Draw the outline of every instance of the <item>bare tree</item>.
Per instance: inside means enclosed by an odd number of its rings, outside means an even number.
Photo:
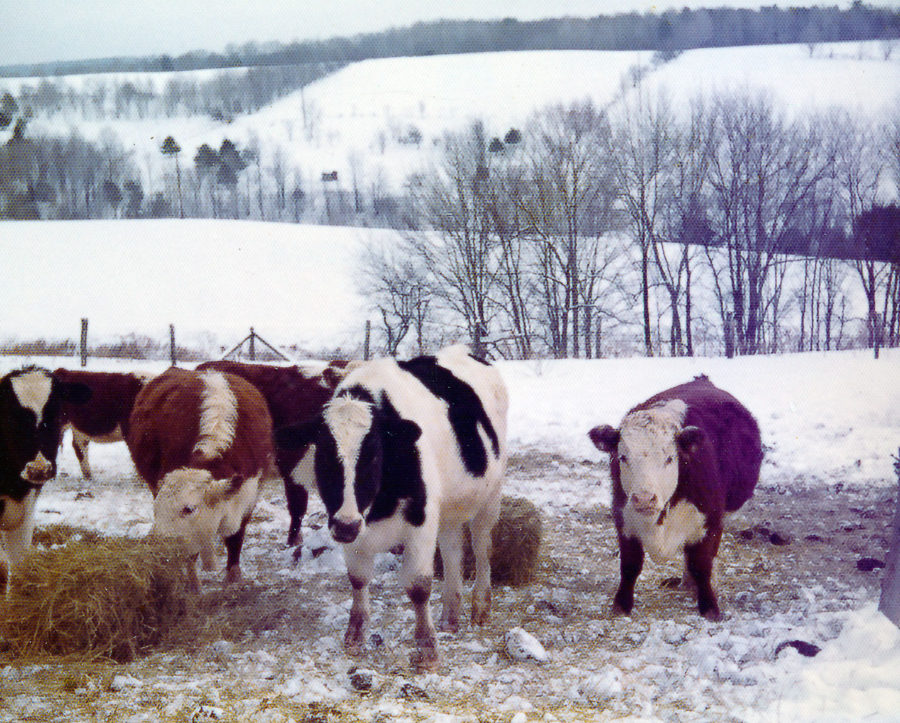
[[[532,192],[519,197],[521,210],[528,232],[538,240],[538,280],[542,298],[549,345],[555,356],[581,356],[584,344],[593,338],[593,333],[586,334],[582,319],[586,315],[592,318],[597,304],[596,285],[598,237],[609,228],[613,196],[609,155],[609,127],[606,117],[589,102],[548,108],[534,117],[527,132],[529,179]]]
[[[644,345],[646,355],[652,356],[654,352],[651,319],[651,262],[654,245],[661,232],[660,228],[666,195],[667,174],[673,166],[674,138],[674,122],[668,102],[664,96],[659,96],[654,102],[647,98],[642,86],[638,85],[636,89],[621,105],[612,120],[611,144],[609,154],[614,170],[615,185],[628,217],[630,233],[639,253]]]
[[[713,268],[714,273],[726,275],[727,301],[720,286],[720,303],[725,314],[733,314],[738,353],[753,354],[764,350],[766,318],[773,323],[771,345],[777,338],[777,323],[786,266],[778,244],[796,222],[805,205],[815,193],[816,186],[828,176],[833,159],[820,151],[825,144],[815,124],[799,119],[789,121],[773,107],[772,100],[763,95],[720,96],[716,99],[718,132],[716,152],[712,157],[710,178],[715,202],[715,224],[725,249],[725,270]]]
[[[420,265],[418,256],[409,254],[404,244],[391,244],[374,240],[368,244],[360,266],[361,290],[375,307],[381,317],[381,331],[384,336],[383,353],[389,356],[396,356],[401,345],[412,330],[415,334],[415,345],[417,353],[424,353],[427,347],[426,324],[429,320],[431,295],[429,273]]]
[[[435,232],[410,235],[408,239],[410,249],[436,277],[435,293],[464,321],[474,354],[484,355],[493,320],[497,311],[493,298],[499,272],[498,242],[492,228],[488,188],[491,178],[483,125],[477,121],[467,133],[446,138],[444,157],[432,173],[415,181],[409,189],[425,223]]]

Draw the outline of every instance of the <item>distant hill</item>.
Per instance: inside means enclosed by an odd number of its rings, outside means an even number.
[[[323,41],[250,43],[220,53],[197,51],[178,56],[117,57],[75,61],[0,66],[0,77],[23,77],[113,72],[179,71],[220,68],[319,63],[347,63],[366,59],[511,50],[652,50],[666,53],[695,48],[794,43],[812,44],[845,41],[884,40],[887,44],[900,37],[900,9],[872,7],[856,0],[848,10],[831,7],[738,9],[732,8],[686,9],[661,13],[605,15],[589,18],[563,18],[526,21],[511,19],[488,21],[443,20],[350,37],[338,37]]]

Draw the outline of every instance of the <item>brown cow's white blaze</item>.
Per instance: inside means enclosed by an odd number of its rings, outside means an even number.
[[[230,447],[234,439],[238,416],[237,400],[224,375],[218,372],[205,372],[201,376],[204,386],[201,403],[198,439],[193,451],[204,459],[215,459]]]

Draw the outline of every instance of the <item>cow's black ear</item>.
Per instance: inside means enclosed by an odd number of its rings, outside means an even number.
[[[90,387],[80,382],[57,381],[59,392],[64,401],[74,404],[83,404],[90,400],[93,393]]]
[[[284,426],[275,430],[274,435],[275,443],[278,448],[288,450],[296,450],[305,448],[314,442],[323,422],[322,417],[318,415],[312,419],[304,422]]]
[[[385,426],[385,432],[390,437],[392,442],[404,442],[408,444],[412,444],[416,442],[421,435],[422,431],[420,426],[414,422],[402,418],[389,421]]]
[[[704,438],[704,432],[699,428],[695,426],[686,426],[676,436],[677,443],[680,450],[685,456],[689,457],[694,454]]]
[[[602,425],[591,429],[588,434],[593,444],[601,451],[611,454],[616,453],[618,446],[620,435],[619,431],[608,425]]]

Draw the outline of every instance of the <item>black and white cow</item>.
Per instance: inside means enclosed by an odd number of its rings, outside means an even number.
[[[318,422],[279,429],[277,442],[288,447],[315,441],[315,477],[327,514],[332,537],[343,544],[347,570],[353,590],[353,602],[344,641],[346,650],[353,655],[361,650],[370,613],[368,586],[373,573],[374,554],[403,544],[401,581],[416,613],[414,667],[433,670],[439,663],[437,639],[429,608],[435,549],[439,543],[444,566],[442,630],[458,629],[462,597],[462,527],[469,523],[476,563],[471,616],[474,624],[486,623],[490,608],[490,534],[498,517],[501,485],[507,457],[506,443],[507,391],[496,368],[470,355],[467,349],[456,345],[437,354],[404,361],[381,359],[366,363],[345,376]]]
[[[36,500],[44,483],[56,476],[56,458],[62,435],[61,406],[63,402],[84,403],[90,398],[90,391],[84,384],[58,381],[47,369],[29,367],[8,373],[0,379],[0,543],[0,580],[7,580],[9,570],[21,563],[31,544]]]

